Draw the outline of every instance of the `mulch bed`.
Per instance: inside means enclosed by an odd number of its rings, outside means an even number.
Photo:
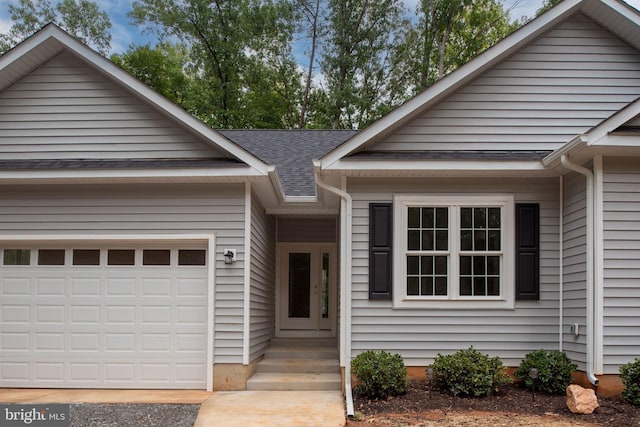
[[[498,393],[491,397],[475,398],[455,397],[434,389],[430,390],[425,382],[413,381],[408,384],[407,394],[383,400],[371,400],[355,394],[354,399],[355,412],[360,413],[364,424],[397,426],[414,425],[427,425],[420,423],[413,424],[406,419],[423,420],[439,413],[444,417],[448,414],[461,413],[490,415],[499,413],[503,415],[510,414],[520,419],[526,415],[542,417],[546,419],[552,418],[569,424],[613,426],[620,427],[640,427],[640,407],[632,405],[619,398],[597,398],[600,406],[593,414],[585,415],[573,414],[566,408],[566,396],[560,395],[535,394],[535,399],[530,391],[517,384],[503,385]],[[351,421],[347,425],[356,427],[362,424]],[[524,423],[515,423],[515,418],[511,418],[514,424],[525,425]],[[393,422],[401,418],[402,422]]]

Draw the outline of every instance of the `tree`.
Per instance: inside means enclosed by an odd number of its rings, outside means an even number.
[[[187,108],[192,97],[193,85],[192,81],[185,72],[186,65],[188,61],[188,53],[186,47],[179,44],[161,43],[152,48],[148,45],[138,46],[131,45],[126,53],[112,55],[111,60],[132,75],[172,101]]]
[[[563,0],[545,0],[541,8],[537,10],[536,15],[537,16],[541,15],[542,14],[553,7],[561,2]]]
[[[424,90],[453,70],[462,65],[515,30],[518,24],[509,22],[508,15],[497,0],[421,0],[416,11],[419,17],[418,21],[407,21],[393,56],[393,74],[391,81],[394,93],[403,94],[415,94]]]
[[[293,31],[293,14],[291,4],[276,0],[237,0],[233,1],[217,0],[139,0],[134,2],[131,15],[137,23],[154,25],[161,37],[176,37],[189,48],[189,72],[193,80],[195,91],[191,104],[191,112],[214,127],[282,127],[291,122],[292,98],[287,97],[290,92],[295,92],[293,74],[295,70],[291,53],[291,43]]]
[[[326,4],[321,0],[297,0],[296,7],[299,17],[299,31],[305,33],[308,40],[308,62],[304,84],[303,93],[300,108],[298,128],[303,128],[307,126],[307,117],[312,101],[311,94],[312,96],[314,70],[316,65],[316,53],[319,47],[321,41],[326,32]]]
[[[9,5],[8,9],[10,14],[13,25],[6,34],[0,35],[0,51],[4,52],[31,35],[49,22],[54,22],[79,40],[93,47],[105,56],[110,48],[111,35],[109,31],[112,25],[106,12],[100,10],[95,2],[88,0],[62,0],[54,6],[47,0],[20,0],[18,5]]]
[[[388,106],[388,96],[386,83],[389,67],[388,56],[394,40],[394,35],[399,27],[402,8],[399,0],[329,0],[329,33],[322,60],[322,70],[327,81],[325,110],[326,120],[331,128],[361,128],[381,115]]]

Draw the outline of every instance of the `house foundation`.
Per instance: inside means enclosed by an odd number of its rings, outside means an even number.
[[[214,364],[213,373],[213,391],[233,391],[246,390],[247,386],[247,381],[256,371],[257,363],[263,358],[258,358],[247,365],[239,364]]]

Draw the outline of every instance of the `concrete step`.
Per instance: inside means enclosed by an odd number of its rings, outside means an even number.
[[[269,390],[273,391],[314,390],[341,390],[341,376],[337,373],[267,373],[261,372],[253,375],[247,382],[247,390]]]
[[[268,358],[261,361],[257,364],[257,372],[272,373],[340,373],[339,361],[335,358],[331,359],[296,359],[274,358]]]
[[[270,345],[272,346],[265,351],[265,359],[277,358],[282,359],[338,359],[338,353],[337,348],[333,347],[298,346],[290,346]]]
[[[283,346],[304,347],[302,346],[311,347],[330,347],[337,348],[337,342],[336,338],[289,338],[275,337],[270,340],[272,346]]]

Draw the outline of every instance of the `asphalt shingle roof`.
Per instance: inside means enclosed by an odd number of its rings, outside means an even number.
[[[357,131],[349,130],[218,130],[225,136],[265,162],[276,167],[286,196],[312,196],[316,194],[316,188],[312,160],[319,158],[354,135]]]

